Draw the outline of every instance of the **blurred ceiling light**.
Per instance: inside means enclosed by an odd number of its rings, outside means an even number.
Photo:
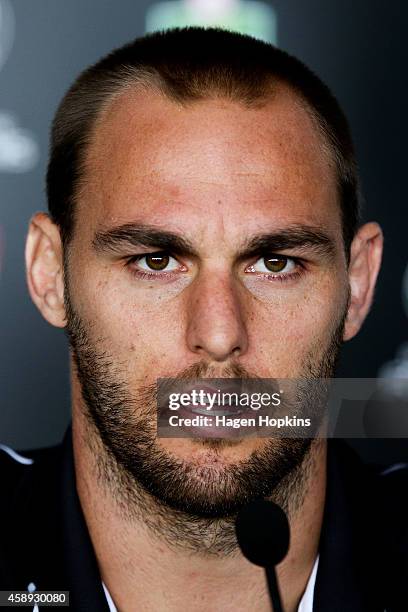
[[[17,173],[29,171],[35,166],[39,158],[39,148],[31,132],[19,126],[15,117],[8,112],[0,111],[0,172],[8,172]]]
[[[277,19],[275,10],[265,2],[254,0],[167,0],[151,4],[146,13],[146,20],[145,31],[149,32],[174,27],[195,26],[220,27],[250,35],[277,45]]]
[[[39,155],[39,150],[38,145],[30,131],[19,127],[17,120],[12,113],[0,109],[0,172],[11,172],[16,173],[25,172],[32,169],[38,161]],[[0,71],[5,63],[13,45],[15,34],[15,19],[11,3],[7,0],[0,0]]]

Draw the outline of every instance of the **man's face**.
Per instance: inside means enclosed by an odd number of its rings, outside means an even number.
[[[268,378],[294,378],[329,375],[336,348],[332,339],[340,337],[348,296],[348,279],[334,166],[312,119],[292,94],[283,91],[263,107],[251,108],[221,98],[192,103],[183,107],[155,94],[125,93],[116,99],[101,118],[88,151],[82,188],[79,194],[74,235],[69,248],[69,303],[87,337],[88,365],[85,374],[92,387],[92,359],[102,361],[106,377],[121,390],[124,404],[142,409],[123,411],[121,426],[127,437],[127,449],[136,443],[139,429],[145,424],[151,453],[187,467],[196,492],[205,466],[216,467],[224,474],[268,449],[273,453],[284,448],[281,441],[249,438],[217,448],[189,439],[155,439],[155,414],[143,409],[142,399],[158,379],[192,371],[199,376],[224,377],[240,373]],[[99,417],[108,431],[116,418],[101,409]],[[299,462],[302,441],[292,441]],[[120,440],[116,440],[116,450],[120,456]]]

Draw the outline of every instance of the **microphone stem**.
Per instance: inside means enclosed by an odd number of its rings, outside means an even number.
[[[268,586],[272,602],[273,608],[273,612],[283,612],[280,595],[275,568],[274,566],[270,567],[266,567],[266,571]]]

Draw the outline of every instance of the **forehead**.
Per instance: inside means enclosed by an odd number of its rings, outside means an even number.
[[[325,141],[310,114],[295,95],[283,89],[263,106],[249,108],[240,103],[221,98],[198,101],[182,105],[152,91],[126,91],[117,96],[102,113],[94,129],[91,142],[88,148],[77,213],[89,228],[97,228],[101,225],[138,221],[162,225],[164,221],[170,229],[179,229],[183,221],[196,225],[200,223],[229,223],[239,227],[248,223],[257,229],[266,222],[277,225],[307,222],[339,229],[340,219],[334,165]]]

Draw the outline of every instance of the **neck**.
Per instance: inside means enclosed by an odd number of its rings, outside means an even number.
[[[73,439],[77,490],[98,563],[102,578],[120,612],[138,609],[172,612],[180,609],[242,611],[250,609],[260,612],[272,610],[264,570],[249,563],[236,548],[223,555],[210,554],[204,546],[202,552],[188,550],[175,546],[154,532],[154,499],[149,500],[153,511],[146,521],[141,513],[138,517],[127,518],[107,486],[102,486],[95,457],[89,442],[90,430],[82,411],[73,407]],[[316,558],[323,515],[326,475],[326,445],[324,440],[318,440],[310,449],[310,463],[301,501],[290,515],[291,541],[287,557],[276,567],[284,610],[295,612],[304,591]],[[106,452],[99,439],[98,452]],[[219,520],[219,531],[226,527]],[[207,533],[202,529],[203,542]]]

